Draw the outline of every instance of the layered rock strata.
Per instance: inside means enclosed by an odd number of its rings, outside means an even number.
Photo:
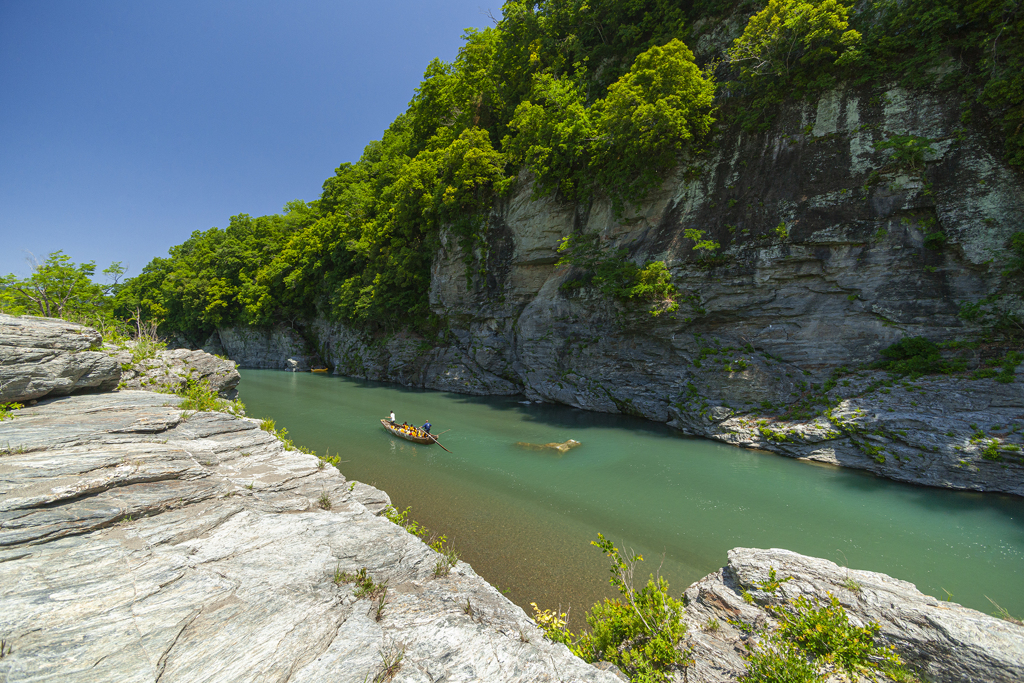
[[[102,337],[96,330],[62,320],[29,316],[12,316],[0,314],[0,402],[17,401],[25,402],[52,396],[60,396],[89,391],[110,391],[117,386],[121,376],[121,366],[107,354],[101,351]]]
[[[148,353],[140,354],[137,342],[129,342],[123,345],[106,344],[103,349],[118,362],[122,369],[122,376],[117,388],[124,389],[169,392],[173,393],[183,389],[190,383],[203,383],[222,397],[233,398],[238,394],[236,388],[240,380],[235,362],[221,358],[201,350],[177,349],[154,349]]]
[[[845,568],[826,560],[804,556],[787,550],[738,548],[729,551],[727,566],[690,586],[685,593],[688,642],[695,664],[687,671],[687,680],[714,683],[736,680],[746,669],[745,655],[778,625],[778,618],[768,608],[779,608],[802,596],[825,605],[831,595],[838,599],[854,626],[864,626],[873,621],[880,626],[877,638],[895,647],[898,653],[925,680],[943,683],[980,680],[989,683],[1009,683],[1024,680],[1024,627],[919,593],[914,585],[882,574]],[[764,589],[772,586],[770,571],[779,585],[770,591]]]
[[[0,638],[9,650],[0,661],[0,677],[8,681],[281,681],[372,680],[401,652],[396,681],[619,681],[572,656],[563,646],[546,642],[526,615],[463,563],[435,578],[439,555],[400,527],[376,515],[389,501],[383,492],[346,479],[316,457],[288,450],[256,422],[215,413],[186,414],[176,408],[177,397],[145,392],[126,392],[52,400],[18,411],[14,419],[0,423]],[[365,567],[375,584],[387,583],[386,599],[357,598],[354,585],[341,577]]]

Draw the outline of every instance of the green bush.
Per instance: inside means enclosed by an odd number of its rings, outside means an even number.
[[[566,628],[565,615],[540,609],[532,602],[536,622],[550,640],[567,644],[573,652],[588,662],[611,661],[636,683],[662,683],[671,679],[670,670],[687,663],[687,654],[680,649],[680,643],[687,629],[682,620],[683,604],[668,594],[669,584],[661,577],[650,576],[646,586],[639,590],[633,588],[633,576],[636,563],[643,560],[642,556],[631,554],[623,556],[611,541],[598,534],[599,540],[591,543],[601,549],[610,559],[611,582],[618,590],[622,598],[606,600],[593,606],[585,617],[590,631],[575,635]]]
[[[23,407],[21,404],[14,402],[8,402],[6,403],[0,403],[0,421],[3,421],[7,419],[13,419],[14,417],[13,413]]]
[[[773,610],[780,621],[777,633],[779,637],[793,644],[820,664],[831,664],[843,670],[849,678],[855,679],[858,675],[881,671],[891,678],[905,679],[908,675],[903,663],[892,647],[876,644],[875,638],[881,628],[876,622],[870,622],[864,628],[851,625],[846,611],[835,597],[830,594],[828,603],[823,605],[803,596],[791,602],[789,606]]]
[[[955,360],[945,360],[942,356],[940,349],[936,344],[922,337],[905,338],[881,351],[881,355],[888,359],[875,364],[878,367],[899,374],[909,375],[913,377],[929,374],[947,374],[964,370],[966,366],[963,361]]]
[[[874,148],[879,151],[891,150],[890,158],[895,165],[906,170],[918,172],[923,170],[928,156],[934,155],[931,145],[931,140],[925,137],[912,135],[895,135],[887,139],[873,143]]]
[[[1009,239],[1007,243],[1007,248],[1010,254],[1004,275],[1010,275],[1024,272],[1024,231],[1017,231]]]
[[[776,634],[773,634],[755,648],[748,643],[747,669],[739,679],[740,683],[819,683],[825,680],[816,666],[800,648]]]
[[[573,265],[583,270],[581,279],[570,280],[562,284],[562,289],[569,290],[584,286],[594,287],[607,296],[626,302],[636,302],[649,304],[648,310],[653,316],[676,311],[679,307],[676,300],[681,294],[671,281],[671,274],[663,261],[647,262],[643,268],[639,268],[628,259],[628,250],[622,248],[614,252],[601,246],[598,235],[586,235],[574,234],[563,239],[559,249],[561,257],[557,265]]]
[[[222,412],[237,416],[244,416],[244,404],[238,400],[230,401],[219,397],[206,380],[200,380],[188,379],[184,387],[175,393],[185,399],[179,403],[178,408],[183,411],[202,412]]]

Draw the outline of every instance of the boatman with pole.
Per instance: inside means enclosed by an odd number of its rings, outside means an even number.
[[[424,424],[422,428],[427,434],[430,434],[431,424],[428,419]]]
[[[396,416],[394,410],[390,411],[390,418],[389,418],[391,423],[394,424],[396,420]]]

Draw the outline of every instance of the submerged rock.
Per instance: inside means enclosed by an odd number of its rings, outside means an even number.
[[[3,680],[136,681],[372,680],[384,667],[383,658],[405,653],[396,681],[584,681],[616,683],[618,679],[575,658],[564,646],[548,643],[522,611],[460,561],[446,576],[434,577],[440,556],[402,528],[373,513],[387,504],[386,493],[349,480],[313,456],[287,450],[256,421],[214,413],[186,414],[176,408],[178,397],[138,391],[57,399],[26,408],[0,425],[0,497],[0,636],[12,650],[0,662]],[[355,586],[340,577],[364,567],[376,584],[387,582],[386,600],[355,597]]]
[[[553,442],[544,444],[536,444],[524,442],[517,442],[515,446],[530,450],[554,450],[561,454],[566,452],[581,445],[581,443],[573,439],[560,443]]]
[[[100,351],[102,340],[100,334],[94,329],[61,320],[31,316],[12,316],[0,314],[0,402],[15,401],[24,402],[50,396],[60,396],[87,391],[109,391],[115,388],[120,380],[121,369],[118,363]]]

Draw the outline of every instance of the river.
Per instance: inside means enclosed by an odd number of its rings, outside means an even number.
[[[882,572],[915,583],[923,592],[992,614],[990,598],[1018,618],[1024,617],[1024,500],[1010,496],[956,492],[902,484],[857,471],[810,463],[681,436],[664,426],[625,416],[594,413],[556,405],[521,403],[522,398],[474,397],[308,373],[242,369],[240,395],[250,416],[274,418],[299,445],[340,456],[345,476],[384,489],[399,509],[411,506],[411,518],[448,537],[477,572],[529,612],[529,602],[564,611],[571,605],[571,620],[577,628],[587,606],[612,593],[605,557],[589,543],[601,532],[619,546],[644,555],[638,577],[660,570],[676,596],[689,584],[724,565],[732,547],[775,547],[832,560],[847,567]],[[421,423],[428,418],[450,452],[390,437],[378,422],[393,409],[399,422]],[[564,453],[525,449],[516,443],[562,442],[573,438],[583,445]]]

